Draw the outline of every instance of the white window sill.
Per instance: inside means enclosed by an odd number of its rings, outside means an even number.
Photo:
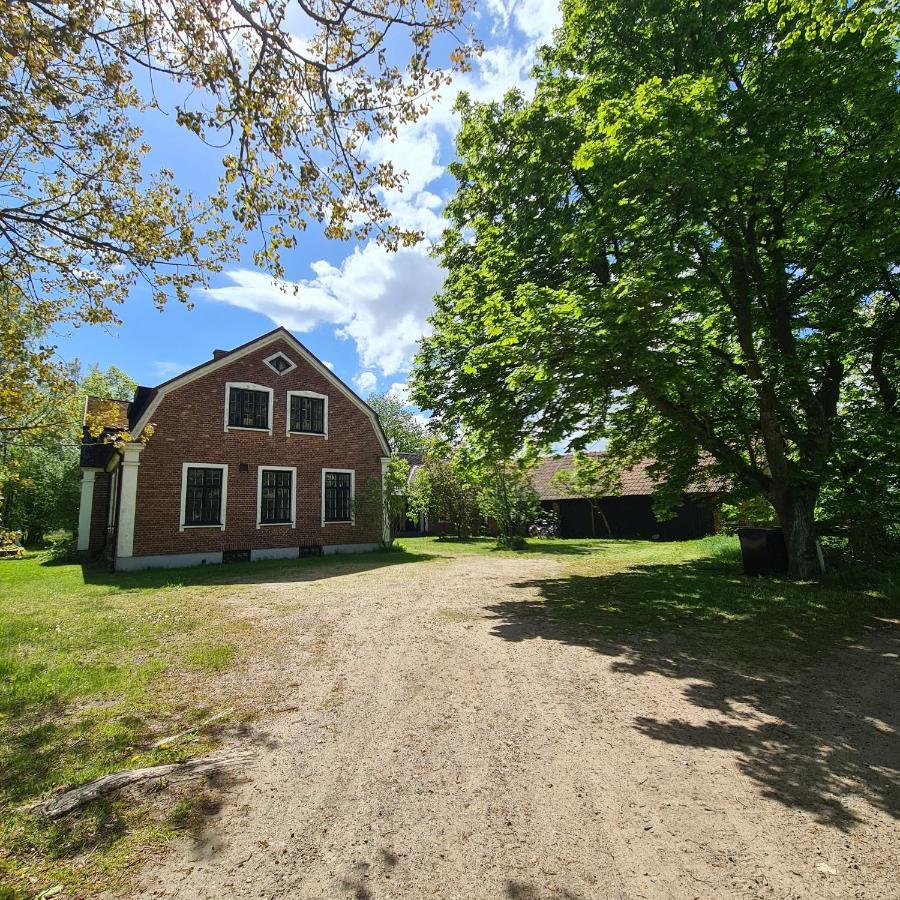
[[[318,437],[326,439],[328,438],[327,432],[310,432],[289,430],[287,433],[288,436],[303,436]]]
[[[180,527],[180,531],[196,529],[211,528],[218,529],[224,531],[226,526],[223,522],[219,524],[200,524],[192,525],[182,524]]]
[[[225,427],[225,432],[234,431],[247,431],[263,433],[272,434],[272,428],[263,428],[244,426],[232,426],[230,425]]]
[[[327,525],[345,524],[349,524],[351,525],[355,524],[353,520],[327,520],[322,523],[323,527]]]
[[[269,527],[278,526],[294,528],[295,526],[295,522],[257,522],[257,529],[264,527]]]

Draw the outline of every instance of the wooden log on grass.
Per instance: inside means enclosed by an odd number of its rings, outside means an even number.
[[[250,762],[256,753],[245,750],[206,756],[184,762],[123,771],[104,776],[53,797],[30,804],[27,809],[52,819],[57,819],[80,808],[88,803],[119,791],[126,787],[145,781],[163,778],[175,781],[214,773]]]

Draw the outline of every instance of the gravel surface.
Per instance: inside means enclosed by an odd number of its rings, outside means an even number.
[[[900,836],[898,832],[897,629],[886,628],[789,682],[680,655],[675,640],[613,642],[535,613],[536,580],[560,575],[565,564],[550,559],[469,557],[328,574],[319,580],[255,585],[235,597],[249,608],[279,617],[276,641],[246,673],[247,679],[277,677],[286,687],[285,710],[239,740],[257,746],[257,759],[236,784],[222,785],[202,827],[144,870],[137,896],[182,898],[530,898],[899,897]]]

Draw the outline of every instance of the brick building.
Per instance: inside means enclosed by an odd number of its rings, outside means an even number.
[[[85,409],[85,431],[81,455],[82,480],[78,548],[86,556],[109,558],[118,570],[214,563],[237,559],[291,558],[308,553],[373,550],[385,535],[378,504],[358,502],[380,478],[390,450],[376,415],[361,399],[285,329],[279,328],[231,351],[213,351],[213,359],[154,388],[139,387],[131,403],[88,398]],[[152,435],[143,443],[138,438],[152,425]],[[99,436],[88,427],[91,423],[103,425]]]

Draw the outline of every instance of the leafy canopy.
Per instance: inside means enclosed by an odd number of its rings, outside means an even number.
[[[898,142],[897,3],[716,0],[565,0],[563,26],[541,58],[533,102],[514,92],[497,104],[459,103],[464,121],[453,171],[458,183],[440,253],[449,274],[413,377],[413,400],[436,414],[449,432],[459,427],[510,450],[527,441],[541,446],[577,434],[574,447],[607,437],[611,454],[626,464],[646,456],[676,492],[701,474],[726,475],[737,488],[766,496],[786,529],[794,574],[812,574],[813,509],[827,483],[835,483],[837,458],[865,475],[882,497],[900,489],[871,465],[878,456],[900,457],[900,308],[896,160]]]
[[[295,246],[297,232],[319,222],[328,237],[345,238],[377,231],[390,246],[416,237],[389,224],[379,191],[397,187],[404,178],[387,162],[374,161],[366,149],[367,140],[395,134],[398,125],[415,120],[426,108],[429,93],[446,79],[448,70],[432,64],[431,46],[439,37],[448,50],[450,66],[465,66],[471,47],[457,33],[467,0],[192,0],[89,0],[77,3],[21,1],[0,4],[0,247],[0,278],[18,287],[49,321],[115,322],[115,309],[139,283],[148,285],[158,306],[172,295],[183,301],[253,235],[255,265],[282,275],[281,254]],[[163,114],[210,147],[222,162],[217,184],[209,197],[181,190],[171,167],[149,168],[141,122]]]

